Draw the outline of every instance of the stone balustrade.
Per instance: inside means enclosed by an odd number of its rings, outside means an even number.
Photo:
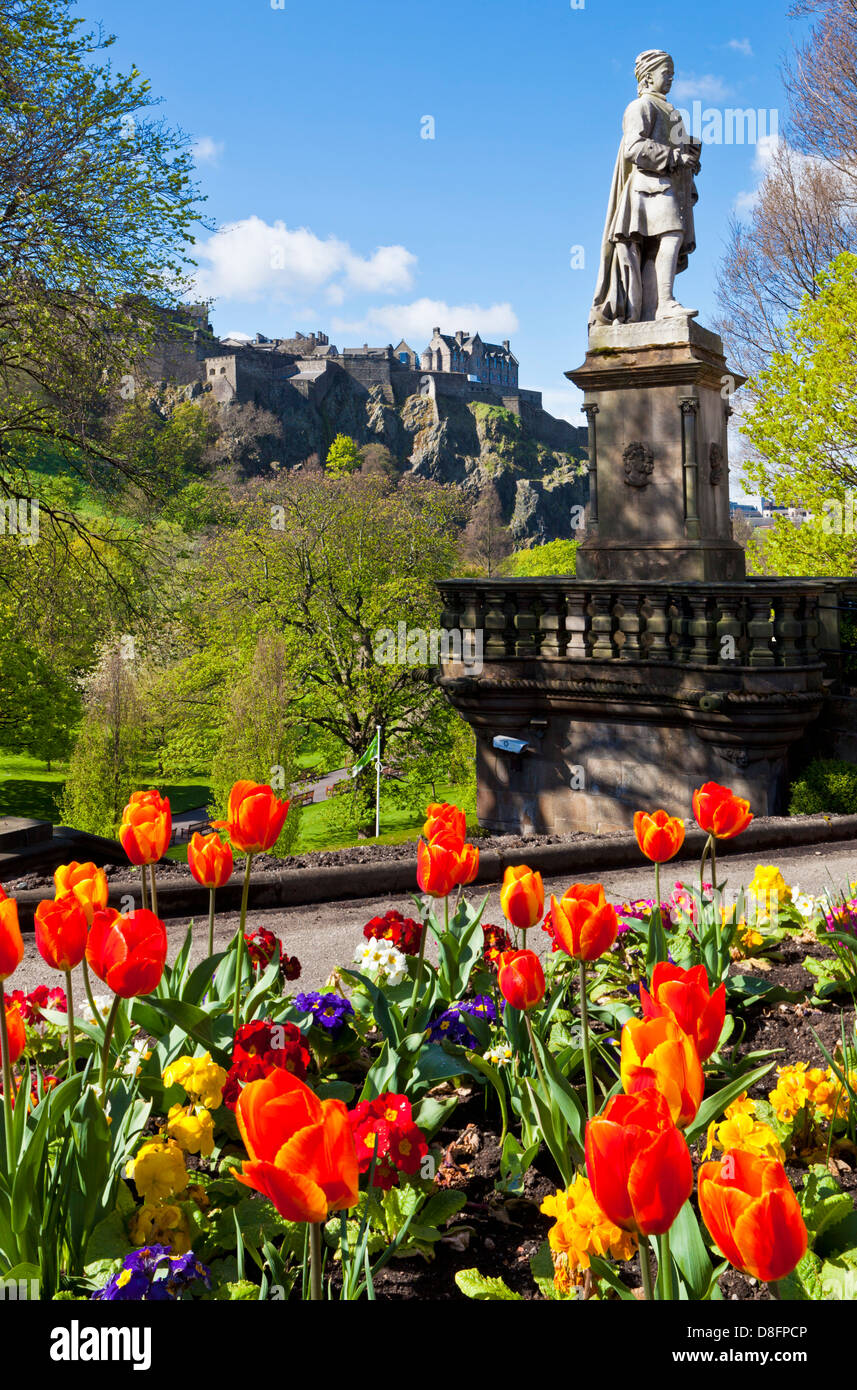
[[[739,582],[627,582],[551,577],[539,579],[448,580],[441,583],[444,628],[481,632],[485,662],[528,658],[543,661],[673,663],[689,667],[784,668],[826,666],[840,646],[841,617],[851,609],[857,620],[857,580],[752,578]]]

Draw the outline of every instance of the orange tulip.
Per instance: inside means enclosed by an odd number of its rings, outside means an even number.
[[[453,833],[445,833],[428,842],[420,840],[417,852],[417,880],[421,891],[431,896],[440,898],[445,897],[457,886],[471,883],[478,873],[479,851],[475,846],[463,843]]]
[[[76,967],[84,957],[87,943],[88,925],[85,913],[75,894],[70,892],[55,900],[42,900],[35,910],[35,934],[37,948],[45,962],[53,969],[66,972]]]
[[[107,907],[108,895],[108,884],[104,871],[92,862],[80,863],[74,861],[66,865],[59,866],[54,873],[55,897],[58,899],[68,893],[73,893],[83,910],[88,924],[91,925],[94,912]]]
[[[428,806],[426,813],[427,818],[423,828],[423,834],[427,840],[431,841],[439,834],[450,832],[463,842],[466,837],[466,817],[464,811],[448,803],[433,803]]]
[[[599,884],[573,884],[558,902],[553,895],[551,899],[551,920],[556,942],[573,958],[586,962],[596,959],[612,946],[618,933],[618,917],[614,908],[606,902],[603,886]]]
[[[198,832],[192,836],[188,846],[188,863],[194,879],[203,886],[212,889],[220,888],[227,882],[233,871],[233,855],[231,845],[223,842],[215,832],[204,837]]]
[[[125,999],[150,993],[156,988],[162,976],[167,954],[167,935],[164,923],[149,910],[138,909],[127,915],[120,915],[110,908],[95,913],[86,948],[86,959],[97,976],[116,994]]]
[[[671,1017],[693,1041],[700,1061],[704,1062],[715,1050],[723,1028],[725,1013],[725,984],[721,984],[711,995],[707,973],[703,964],[686,970],[674,965],[662,962],[655,965],[651,980],[651,995],[641,984],[640,999],[644,1016],[649,1019],[665,1015]]]
[[[119,840],[130,862],[138,867],[157,863],[164,855],[169,846],[172,832],[172,820],[169,800],[160,796],[158,790],[135,791],[124,810],[119,833]]]
[[[654,1086],[666,1097],[674,1123],[683,1128],[694,1119],[704,1096],[704,1080],[702,1069],[693,1041],[671,1017],[664,1016],[651,1019],[629,1019],[622,1029],[620,1070],[623,1087],[627,1095]]]
[[[256,784],[248,780],[242,780],[235,783],[230,793],[226,821],[211,822],[214,829],[226,828],[232,845],[241,853],[252,855],[271,850],[282,832],[289,809],[289,801],[279,799],[268,784]]]
[[[249,1157],[237,1179],[266,1196],[285,1220],[316,1223],[326,1221],[331,1212],[356,1206],[359,1198],[359,1171],[353,1136],[345,1104],[336,1099],[321,1100],[291,1072],[275,1067],[265,1079],[248,1083],[240,1093],[234,1111]]]
[[[531,950],[501,952],[497,961],[497,985],[504,999],[513,1007],[524,1011],[536,1006],[544,997],[546,985],[543,970],[538,956]]]
[[[658,1090],[650,1087],[631,1096],[615,1096],[608,1101],[603,1113],[587,1122],[585,1142],[586,1169],[595,1200],[607,1217],[622,1229],[645,1235],[661,1235],[668,1231],[691,1194],[693,1183],[692,1161],[685,1138],[673,1124],[667,1102]]]
[[[749,825],[753,818],[748,801],[734,796],[730,789],[710,781],[693,793],[693,811],[700,828],[718,839],[730,839],[742,833]]]
[[[6,1025],[9,1042],[9,1065],[13,1067],[27,1047],[25,1024],[18,1003],[5,1006]],[[0,1044],[0,1062],[2,1062],[2,1044]]]
[[[500,897],[502,911],[507,920],[520,930],[529,930],[541,920],[544,912],[544,888],[541,873],[531,871],[526,865],[506,867]]]
[[[650,814],[640,811],[636,812],[634,818],[634,830],[637,841],[644,855],[654,863],[663,863],[673,858],[681,848],[685,837],[685,825],[681,819],[669,816],[665,810],[657,810]]]
[[[11,976],[20,964],[24,954],[24,947],[18,920],[17,901],[6,897],[5,892],[0,902],[0,983]]]
[[[765,1282],[780,1280],[792,1271],[806,1253],[808,1242],[807,1230],[797,1200],[782,1164],[776,1160],[737,1150],[728,1150],[722,1160],[703,1164],[699,1169],[698,1190],[700,1212],[710,1235],[726,1259],[745,1274]]]

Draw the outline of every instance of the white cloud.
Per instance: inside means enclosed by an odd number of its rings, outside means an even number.
[[[334,318],[331,331],[340,337],[352,335],[368,342],[371,337],[380,335],[384,341],[397,341],[403,337],[417,350],[421,350],[430,339],[433,326],[440,325],[443,332],[456,332],[460,327],[491,341],[509,337],[519,329],[519,321],[510,303],[506,302],[484,307],[474,303],[451,305],[444,301],[422,298],[411,303],[371,308],[364,317],[356,321]]]
[[[191,151],[196,163],[208,163],[213,165],[217,164],[225,148],[224,143],[215,141],[211,136],[201,136],[193,143]]]
[[[690,74],[677,78],[669,95],[671,100],[680,101],[697,99],[715,102],[724,101],[730,97],[730,89],[721,78],[713,74],[698,75]]]
[[[747,57],[753,57],[753,51],[751,43],[749,39],[731,39],[728,45],[730,48],[742,54]]]
[[[224,225],[206,241],[196,245],[196,256],[201,265],[196,277],[198,291],[202,298],[237,298],[248,302],[288,300],[335,286],[344,291],[384,293],[410,288],[416,257],[402,246],[381,246],[371,256],[360,256],[348,243],[332,236],[323,240],[307,228],[289,229],[282,220],[270,225],[255,215]]]
[[[771,167],[780,143],[780,137],[777,133],[760,137],[756,145],[752,169],[757,178],[756,185],[753,189],[739,192],[732,207],[739,218],[748,216],[756,206],[759,200],[761,186]],[[809,167],[820,162],[817,157],[804,154],[788,146],[789,159],[793,168],[801,169]]]

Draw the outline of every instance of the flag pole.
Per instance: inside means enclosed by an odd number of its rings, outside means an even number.
[[[376,813],[375,838],[379,838],[380,828],[380,788],[381,766],[381,738],[382,726],[378,725],[376,729],[377,744],[376,749]]]

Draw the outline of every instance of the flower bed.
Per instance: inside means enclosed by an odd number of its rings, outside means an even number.
[[[143,904],[124,913],[107,907],[107,879],[94,865],[65,865],[36,914],[36,942],[46,965],[45,983],[26,997],[13,988],[23,949],[13,897],[0,899],[0,976],[7,984],[0,1020],[4,1120],[0,1164],[0,1278],[37,1280],[44,1299],[115,1301],[467,1298],[497,1301],[852,1299],[857,1295],[857,1050],[853,1002],[857,981],[857,885],[812,901],[765,865],[735,894],[720,879],[716,847],[742,834],[752,818],[748,804],[712,783],[694,795],[693,815],[708,838],[695,881],[661,885],[662,868],[683,846],[684,822],[662,811],[637,815],[639,849],[653,864],[653,898],[635,903],[609,903],[600,884],[576,884],[546,905],[541,876],[523,864],[507,870],[500,893],[504,922],[486,923],[473,885],[479,860],[456,807],[431,806],[419,846],[413,916],[392,911],[368,922],[352,953],[319,992],[300,989],[300,964],[269,931],[244,932],[252,863],[276,843],[289,808],[269,787],[237,783],[225,823],[190,843],[189,870],[210,895],[207,957],[191,969],[192,929],[172,962],[157,905],[157,869],[172,831],[169,805],[155,790],[134,794],[119,837],[142,878]],[[235,855],[243,857],[244,908],[230,949],[213,952],[217,893],[235,872]],[[429,934],[437,942],[437,965],[425,956]]]

